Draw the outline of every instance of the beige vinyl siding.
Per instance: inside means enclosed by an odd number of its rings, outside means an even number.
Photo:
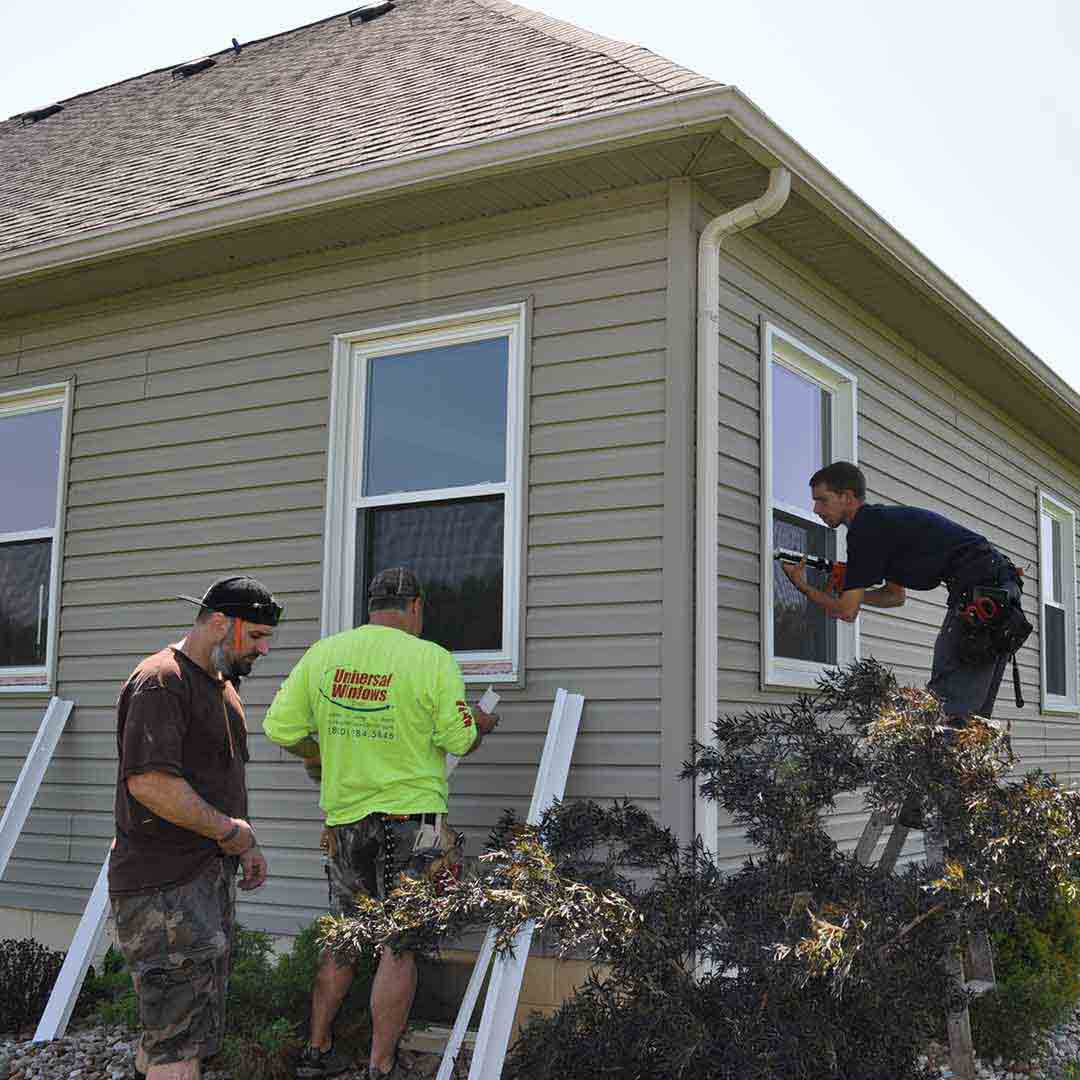
[[[661,606],[668,210],[666,185],[654,185],[262,268],[137,298],[102,313],[81,313],[0,341],[0,389],[74,374],[76,381],[60,633],[59,693],[78,702],[0,891],[0,905],[79,911],[111,837],[115,767],[114,702],[121,683],[142,656],[181,636],[193,610],[173,596],[200,592],[214,577],[237,570],[252,571],[288,603],[273,651],[242,688],[250,727],[252,814],[271,863],[272,881],[241,907],[245,923],[284,933],[325,909],[325,885],[319,865],[317,795],[297,763],[261,736],[261,718],[281,679],[319,632],[330,349],[333,334],[528,300],[531,308],[524,687],[505,692],[500,733],[454,775],[451,820],[466,830],[474,850],[505,807],[527,808],[555,688],[584,692],[587,702],[568,787],[568,796],[630,797],[659,815]],[[0,800],[7,796],[44,710],[44,699],[0,698]]]
[[[762,320],[770,320],[855,374],[858,380],[858,455],[870,483],[869,501],[917,505],[936,510],[982,533],[1027,571],[1024,608],[1037,630],[1019,656],[1026,709],[1015,709],[1010,672],[1003,682],[994,716],[1012,721],[1012,739],[1025,767],[1042,767],[1073,783],[1080,780],[1080,719],[1039,713],[1037,489],[1044,485],[1075,506],[1080,502],[1080,471],[961,384],[879,322],[759,236],[744,234],[724,248],[721,267],[720,516],[718,523],[719,589],[719,707],[722,714],[781,700],[786,695],[761,692],[759,575],[772,569],[760,552],[759,457],[759,330]],[[887,612],[865,610],[861,616],[861,652],[892,665],[901,681],[924,686],[929,674],[933,643],[945,611],[945,589],[909,595],[905,608]],[[830,827],[838,838],[853,844],[864,822],[859,799],[840,805]],[[721,816],[720,852],[732,863],[746,850],[741,833]]]

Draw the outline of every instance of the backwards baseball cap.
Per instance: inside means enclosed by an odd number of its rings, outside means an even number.
[[[370,599],[393,597],[411,598],[423,596],[423,591],[419,580],[414,572],[405,567],[393,567],[378,572],[372,579],[368,588],[368,595]]]
[[[177,598],[210,610],[253,623],[276,626],[284,612],[284,607],[276,601],[268,589],[255,579],[248,576],[237,576],[219,580],[209,587],[201,599],[184,595]]]

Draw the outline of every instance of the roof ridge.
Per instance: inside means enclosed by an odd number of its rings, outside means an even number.
[[[604,36],[539,11],[508,0],[470,0],[475,4],[493,13],[503,15],[561,42],[604,55],[637,76],[668,92],[679,92],[691,88],[689,84],[716,86],[723,85],[699,73],[674,62],[640,45]]]

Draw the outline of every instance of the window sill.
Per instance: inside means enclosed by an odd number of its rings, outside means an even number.
[[[1047,715],[1080,715],[1080,703],[1049,703],[1043,702],[1040,707],[1040,713]]]
[[[17,695],[41,697],[44,696],[52,696],[55,692],[53,688],[45,684],[9,684],[11,685],[0,684],[0,695]]]

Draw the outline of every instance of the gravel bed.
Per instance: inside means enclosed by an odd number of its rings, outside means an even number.
[[[136,1035],[122,1026],[106,1027],[97,1026],[71,1031],[66,1037],[49,1043],[36,1044],[28,1040],[0,1036],[0,1080],[135,1080],[134,1058]],[[1080,1062],[1080,1009],[1079,1005],[1069,1019],[1046,1036],[1038,1058],[1026,1063],[978,1062],[979,1080],[1065,1080]],[[433,1076],[439,1065],[439,1055],[409,1052],[408,1057],[418,1076]],[[926,1061],[938,1067],[942,1079],[952,1075],[947,1065],[947,1047],[932,1046]],[[203,1080],[231,1080],[223,1071],[205,1070]],[[340,1080],[366,1080],[366,1069],[341,1074]]]
[[[0,1080],[136,1080],[134,1060],[137,1034],[122,1026],[107,1027],[98,1026],[69,1031],[64,1038],[45,1043],[34,1043],[28,1039],[0,1036]],[[434,1054],[409,1052],[407,1056],[418,1077],[433,1076],[438,1069],[440,1057]],[[341,1074],[338,1080],[367,1080],[366,1066],[362,1069]],[[210,1069],[203,1072],[203,1080],[231,1080],[226,1073]]]

